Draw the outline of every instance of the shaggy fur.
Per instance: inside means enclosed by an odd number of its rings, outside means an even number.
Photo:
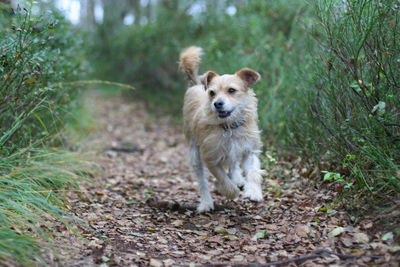
[[[257,100],[251,86],[261,78],[257,72],[248,68],[241,69],[233,75],[229,74],[219,75],[213,71],[209,71],[199,77],[198,68],[202,51],[200,47],[189,47],[182,51],[179,62],[181,70],[185,73],[190,86],[187,90],[184,99],[183,113],[184,121],[184,132],[189,145],[190,162],[198,182],[201,196],[198,212],[206,212],[215,208],[210,193],[204,167],[206,166],[217,179],[217,188],[220,193],[231,199],[238,197],[240,188],[244,190],[243,197],[256,201],[263,201],[261,187],[262,173],[258,156],[261,147],[260,134],[257,124]]]

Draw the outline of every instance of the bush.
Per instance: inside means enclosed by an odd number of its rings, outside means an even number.
[[[344,2],[343,1],[320,1],[315,6],[317,17],[312,34],[319,46],[313,61],[313,78],[308,85],[309,109],[314,120],[311,124],[314,127],[306,132],[307,136],[298,137],[301,142],[310,143],[307,139],[311,137],[320,154],[331,153],[330,158],[342,163],[338,170],[345,174],[347,186],[355,191],[369,191],[376,199],[381,198],[388,199],[400,191],[400,177],[399,173],[400,155],[400,52],[399,36],[400,32],[400,6],[394,1],[375,1],[369,0]],[[299,128],[308,128],[300,122]]]
[[[77,95],[77,91],[65,86],[62,82],[79,77],[79,68],[82,61],[82,54],[78,53],[79,37],[69,27],[67,23],[61,17],[54,13],[47,18],[37,17],[32,17],[30,12],[26,9],[19,11],[15,14],[7,9],[2,13],[7,14],[0,23],[0,89],[0,123],[1,127],[0,142],[0,154],[6,156],[16,151],[20,148],[39,141],[44,137],[53,135],[59,131],[62,123],[62,119]]]

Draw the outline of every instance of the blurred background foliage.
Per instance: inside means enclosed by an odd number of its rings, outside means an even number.
[[[260,124],[266,144],[310,159],[319,169],[335,175],[329,175],[324,178],[341,177],[333,181],[355,196],[372,196],[373,200],[387,200],[400,192],[400,112],[400,88],[399,1],[370,0],[354,1],[306,1],[292,0],[248,1],[244,0],[226,1],[183,0],[179,1],[110,1],[89,1],[88,8],[104,7],[101,19],[93,11],[84,12],[83,25],[87,25],[93,42],[88,43],[88,57],[94,68],[94,75],[99,78],[132,84],[137,88],[135,95],[146,100],[151,107],[179,116],[186,84],[177,70],[178,55],[182,48],[191,45],[201,46],[204,50],[201,72],[211,69],[219,73],[233,73],[245,65],[260,72],[262,79],[255,87],[259,100]]]

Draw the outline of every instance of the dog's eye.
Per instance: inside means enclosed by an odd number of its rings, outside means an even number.
[[[236,92],[237,91],[233,88],[229,88],[228,91],[228,93],[232,94]]]
[[[211,97],[215,96],[215,92],[214,91],[210,91],[209,94]]]

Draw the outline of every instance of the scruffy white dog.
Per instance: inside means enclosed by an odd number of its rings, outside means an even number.
[[[185,74],[190,86],[187,90],[184,99],[183,113],[184,123],[184,132],[190,147],[190,160],[196,177],[198,181],[201,196],[200,203],[197,208],[198,212],[205,212],[215,209],[210,193],[204,167],[204,163],[211,173],[216,177],[218,191],[230,199],[236,198],[239,194],[239,188],[244,190],[243,197],[256,201],[262,201],[263,197],[261,188],[262,172],[258,156],[261,147],[260,134],[257,124],[258,119],[257,112],[257,100],[254,92],[250,87],[260,79],[260,74],[249,68],[242,68],[234,74],[219,75],[213,71],[209,71],[199,77],[198,70],[202,48],[192,46],[182,51],[180,55],[180,68]]]

